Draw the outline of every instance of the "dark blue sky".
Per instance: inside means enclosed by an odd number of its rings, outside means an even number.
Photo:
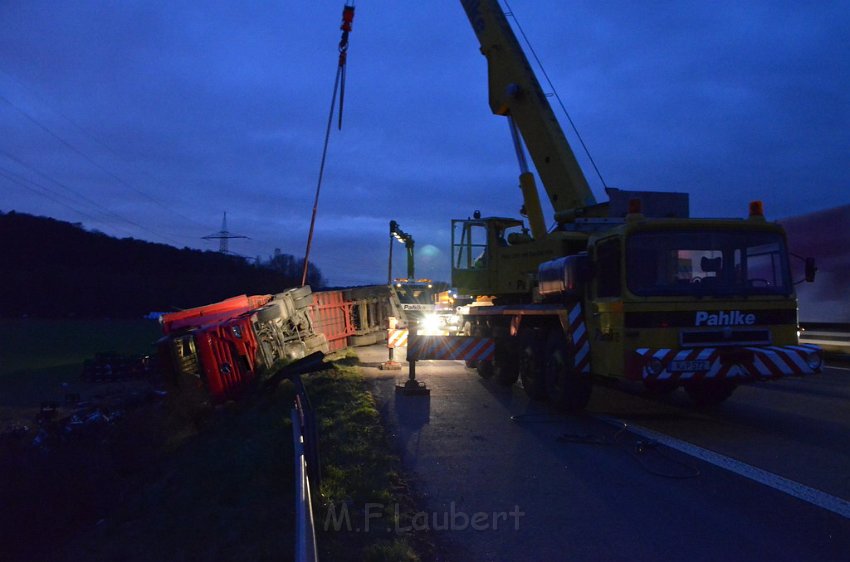
[[[207,249],[217,246],[200,238],[218,230],[226,209],[230,231],[252,237],[230,242],[233,252],[266,258],[276,249],[303,256],[336,66],[342,1],[301,2],[114,2],[0,1],[0,171],[1,209],[57,217],[114,235]],[[764,199],[768,218],[782,218],[847,204],[850,143],[850,11],[845,2],[590,2],[513,0],[511,4],[609,185],[623,188],[690,192],[693,216],[743,216],[750,199]],[[520,203],[516,163],[505,121],[488,113],[485,62],[458,0],[400,2],[358,1],[350,48],[344,127],[331,138],[312,256],[332,285],[386,281],[389,219],[397,220],[417,241],[417,275],[448,280],[449,220],[473,214],[516,216]],[[584,167],[598,199],[604,199],[601,182]],[[402,246],[397,245],[395,273],[404,274]]]

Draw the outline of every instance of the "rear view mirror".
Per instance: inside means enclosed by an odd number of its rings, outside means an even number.
[[[806,257],[805,260],[805,282],[814,282],[817,270],[815,259],[812,257]]]
[[[804,282],[814,282],[817,270],[816,262],[814,257],[808,257],[804,258],[801,256],[792,252],[788,253],[793,257],[802,260],[804,263],[804,279],[794,282],[795,285]]]

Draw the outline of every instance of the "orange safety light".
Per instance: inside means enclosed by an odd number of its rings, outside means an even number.
[[[749,217],[764,217],[764,211],[763,202],[759,200],[749,202]]]

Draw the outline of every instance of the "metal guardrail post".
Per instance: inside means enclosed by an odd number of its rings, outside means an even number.
[[[293,439],[295,455],[295,562],[314,562],[318,560],[309,478],[307,471],[308,466],[305,457],[304,436],[302,432],[302,412],[299,405],[291,410],[291,416],[293,428]]]
[[[323,369],[323,352],[316,352],[283,368],[265,382],[265,388],[269,390],[273,389],[284,380],[291,380],[295,388],[294,407],[291,411],[293,434],[295,474],[295,562],[314,562],[318,561],[311,489],[311,485],[318,489],[321,484],[321,475],[318,442],[318,426],[315,419],[315,414],[300,375]]]

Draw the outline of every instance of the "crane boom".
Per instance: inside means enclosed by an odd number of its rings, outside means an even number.
[[[494,114],[512,117],[530,154],[556,215],[597,204],[596,200],[570,146],[530,65],[497,0],[460,0],[481,45],[481,50],[488,62],[489,98],[491,109]]]

